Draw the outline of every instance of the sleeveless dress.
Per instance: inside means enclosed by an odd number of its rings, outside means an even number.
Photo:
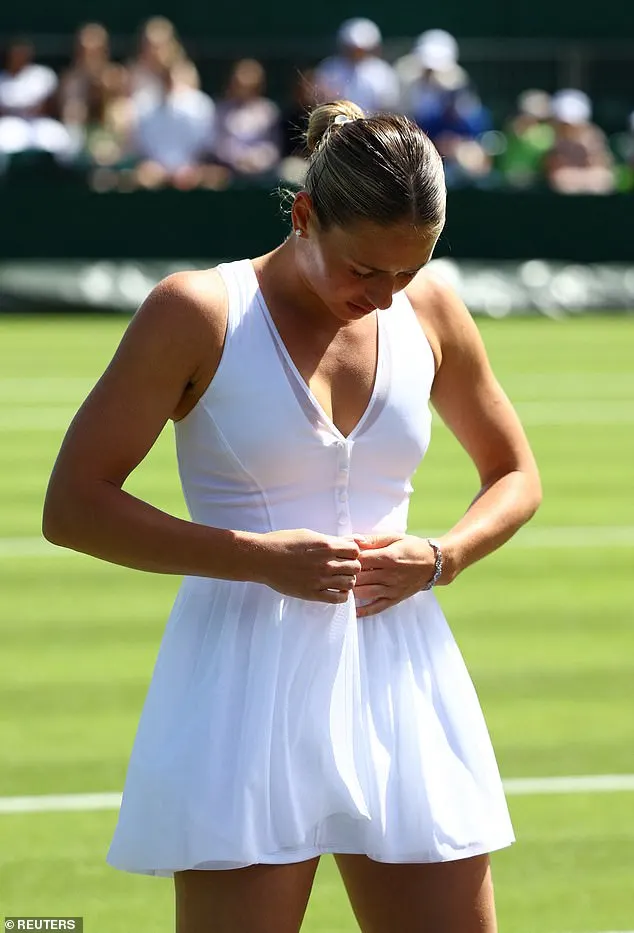
[[[375,616],[357,619],[353,594],[339,606],[287,597],[262,584],[189,576],[183,580],[165,630],[131,754],[118,822],[106,861],[126,871],[167,877],[182,869],[231,869],[258,863],[292,863],[326,853],[364,854],[383,862],[436,862],[474,856],[510,845],[514,838],[500,776],[478,699],[460,653],[433,592],[422,592]],[[192,520],[212,526],[261,532],[302,527],[333,535],[405,532],[412,477],[429,445],[431,422],[428,400],[435,369],[432,350],[405,294],[400,292],[389,309],[378,312],[378,364],[368,408],[350,435],[343,436],[322,409],[289,356],[262,297],[252,263],[246,260],[219,266],[229,297],[228,326],[223,354],[214,380],[191,412],[175,426],[180,477]]]

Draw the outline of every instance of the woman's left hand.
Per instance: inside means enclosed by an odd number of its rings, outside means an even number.
[[[435,565],[435,551],[426,540],[412,535],[400,534],[385,534],[353,537],[361,550],[359,557],[361,572],[357,574],[353,594],[358,601],[363,601],[361,605],[357,605],[357,616],[362,617],[374,615],[419,592],[432,578]]]

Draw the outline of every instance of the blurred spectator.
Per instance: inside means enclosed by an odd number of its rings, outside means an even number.
[[[561,193],[587,193],[604,194],[613,191],[615,187],[614,161],[603,132],[591,120],[591,102],[586,94],[577,89],[566,89],[558,92],[552,98],[552,123],[554,131],[554,142],[545,159],[546,176],[552,189]]]
[[[28,118],[48,114],[58,85],[58,80],[53,70],[45,66],[33,63],[34,51],[33,44],[27,39],[17,39],[10,44],[6,52],[5,67],[0,73],[0,116],[14,116]]]
[[[166,69],[183,62],[188,62],[189,66],[188,74],[191,88],[199,89],[200,82],[197,70],[194,64],[190,62],[178,38],[174,25],[166,17],[156,16],[148,20],[141,29],[137,56],[128,66],[130,74],[130,90],[132,95],[145,103],[159,102],[163,93],[163,76]]]
[[[428,98],[422,113],[414,112],[413,117],[430,137],[443,158],[448,187],[457,187],[482,182],[489,177],[492,167],[492,159],[481,143],[481,136],[490,126],[490,117],[477,95],[466,87],[451,91],[445,90],[438,98],[433,109]]]
[[[61,160],[70,159],[75,154],[76,146],[69,133],[61,123],[50,116],[53,98],[59,81],[51,68],[33,63],[34,51],[32,43],[25,39],[12,41],[7,50],[4,70],[0,72],[0,168],[4,166],[9,158],[21,153],[47,153]]]
[[[409,117],[415,115],[424,120],[427,112],[436,112],[445,93],[469,87],[471,83],[468,74],[458,63],[459,50],[457,41],[450,33],[439,29],[433,29],[420,34],[411,52],[396,61],[394,68],[400,82],[401,108]]]
[[[373,21],[363,18],[355,18],[343,22],[337,33],[338,54],[328,58],[318,65],[315,76],[320,102],[344,98],[353,101],[368,114],[376,112],[397,110],[399,103],[399,90],[397,77],[392,67],[380,55],[382,37],[379,28]]]
[[[543,176],[544,157],[552,148],[554,141],[554,131],[551,121],[551,98],[544,90],[530,89],[519,95],[517,102],[517,112],[508,122],[501,137],[497,163],[503,177],[512,187],[524,188],[537,184]]]
[[[490,116],[471,84],[468,74],[458,63],[459,48],[456,39],[444,30],[432,29],[420,34],[411,52],[397,61],[394,66],[400,82],[402,110],[425,130],[443,156],[448,186],[453,187],[480,181],[488,177],[492,166],[490,157],[481,144],[480,137],[491,125]]]
[[[132,100],[129,94],[129,76],[124,66],[113,63],[107,66],[100,75],[88,82],[85,92],[85,112],[83,124],[80,129],[82,148],[90,163],[99,166],[118,166],[130,156],[128,149],[135,113]]]
[[[218,103],[215,151],[218,161],[236,176],[266,179],[276,171],[281,158],[281,113],[276,103],[264,96],[266,72],[260,62],[252,59],[243,59],[234,64],[224,96]]]
[[[88,115],[88,98],[94,87],[100,80],[110,60],[109,37],[105,27],[96,23],[91,23],[81,27],[76,34],[73,60],[68,68],[62,73],[58,95],[59,111],[62,121],[67,126],[84,126]]]
[[[214,140],[215,107],[212,98],[190,85],[193,79],[189,62],[182,62],[166,67],[156,74],[160,81],[160,94],[158,100],[152,95],[143,95],[135,100],[135,124],[133,130],[133,152],[141,161],[136,170],[136,178],[141,187],[154,188],[169,185],[183,189],[195,187],[204,182],[205,171],[203,167],[209,159]]]

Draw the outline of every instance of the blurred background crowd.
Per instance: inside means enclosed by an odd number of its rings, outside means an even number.
[[[348,19],[338,27],[330,57],[296,64],[285,88],[274,94],[269,91],[266,64],[253,58],[236,59],[219,81],[208,80],[171,21],[159,15],[142,23],[134,46],[127,55],[113,55],[108,30],[99,23],[87,23],[77,30],[71,59],[58,68],[43,60],[35,43],[25,36],[5,43],[0,81],[0,183],[16,173],[60,173],[76,176],[97,191],[172,188],[184,190],[302,182],[306,156],[303,138],[307,110],[321,101],[344,97],[358,103],[367,114],[384,110],[404,112],[428,133],[445,159],[448,187],[542,188],[561,193],[607,194],[634,190],[634,87],[629,108],[611,127],[596,118],[592,98],[580,87],[525,88],[507,113],[493,107],[461,59],[461,48],[455,37],[442,29],[429,28],[411,42],[411,47],[396,57],[386,54],[380,28],[369,18]]]

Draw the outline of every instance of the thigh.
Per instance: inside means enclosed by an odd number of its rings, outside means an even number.
[[[174,873],[176,907],[176,933],[298,933],[306,909],[319,859],[284,865],[258,865],[232,870],[191,870]]]
[[[380,863],[359,855],[336,856],[337,864],[362,933],[441,933],[497,933],[492,882],[488,855],[448,862],[425,864],[402,864]]]

